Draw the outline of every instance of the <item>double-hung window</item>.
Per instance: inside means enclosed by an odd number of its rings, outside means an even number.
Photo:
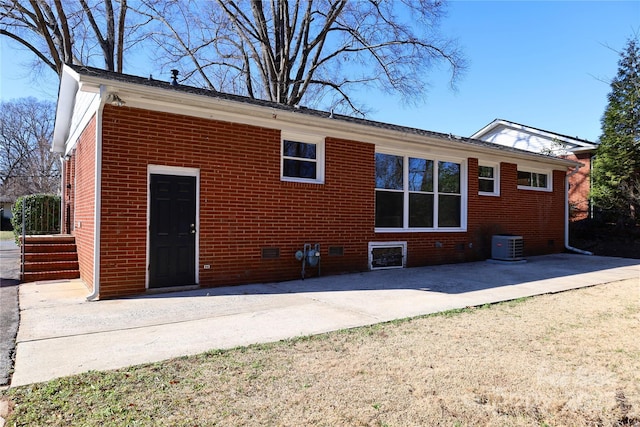
[[[479,194],[484,195],[490,195],[497,196],[500,194],[499,187],[499,168],[497,164],[484,164],[480,163],[478,170],[478,180]]]
[[[282,180],[316,183],[322,183],[324,180],[324,143],[320,138],[300,135],[284,135],[282,142],[282,153],[281,174]]]
[[[464,165],[459,162],[383,153],[376,153],[376,188],[375,225],[377,229],[423,231],[447,229],[461,230],[465,226],[463,193]]]

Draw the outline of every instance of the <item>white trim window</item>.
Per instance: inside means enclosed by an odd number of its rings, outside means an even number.
[[[480,195],[499,196],[500,194],[500,170],[498,164],[490,163],[484,163],[480,162],[478,168],[478,186]]]
[[[527,168],[522,168],[518,167],[517,176],[518,189],[544,191],[552,191],[552,175],[549,171],[531,170]]]
[[[422,157],[377,152],[375,157],[376,169],[375,227],[377,232],[394,231],[464,231],[466,227],[466,162],[438,159],[429,159]]]
[[[281,145],[281,180],[288,181],[314,183],[324,183],[324,140],[316,136],[312,136],[299,134],[283,134]]]

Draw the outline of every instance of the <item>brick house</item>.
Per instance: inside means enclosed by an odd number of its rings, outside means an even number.
[[[540,153],[552,154],[578,162],[583,164],[577,172],[571,171],[569,179],[569,202],[571,209],[571,219],[575,221],[591,217],[592,208],[589,195],[591,186],[590,175],[592,165],[598,144],[586,140],[532,127],[501,119],[496,119],[470,137],[507,146]]]
[[[320,263],[306,265],[306,277],[394,267],[398,268],[480,260],[490,257],[491,236],[499,232],[523,236],[525,256],[561,252],[566,246],[565,176],[579,163],[472,139],[371,121],[326,112],[283,105],[80,66],[65,66],[61,79],[52,149],[64,156],[63,199],[67,231],[76,237],[81,277],[94,298],[106,298],[155,291],[300,279],[302,262],[294,255],[306,246],[318,251]]]

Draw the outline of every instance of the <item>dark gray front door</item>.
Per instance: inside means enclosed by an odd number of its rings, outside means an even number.
[[[196,216],[196,178],[192,176],[182,176],[151,174],[150,179],[150,247],[149,288],[155,288],[195,284],[195,270],[196,262],[195,258]]]

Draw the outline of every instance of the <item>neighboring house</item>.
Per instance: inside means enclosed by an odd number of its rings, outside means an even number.
[[[6,196],[0,196],[0,202],[1,218],[6,220],[10,220],[12,217],[12,207],[15,201],[15,198]]]
[[[0,230],[12,230],[13,228],[11,223],[11,219],[13,216],[12,212],[12,208],[15,202],[15,198],[8,196],[0,195]]]
[[[590,173],[593,159],[597,150],[598,144],[580,138],[563,135],[500,119],[496,119],[470,137],[506,146],[535,152],[555,155],[582,163],[583,165],[576,173],[570,172],[569,185],[569,202],[571,206],[571,220],[579,220],[591,217],[591,208],[589,195],[590,189]]]
[[[524,236],[524,255],[562,252],[566,244],[565,177],[578,163],[471,139],[268,102],[79,66],[63,67],[52,149],[64,156],[63,195],[70,231],[76,238],[81,276],[93,299],[196,286],[206,287],[300,279],[303,265],[294,255],[305,248],[319,251],[319,264],[306,263],[306,276],[480,260],[490,257],[492,234],[505,233]]]

